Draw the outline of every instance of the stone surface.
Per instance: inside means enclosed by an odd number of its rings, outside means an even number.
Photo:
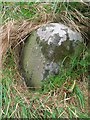
[[[75,52],[79,46],[82,42],[82,38],[80,34],[80,33],[77,32],[72,30],[66,26],[62,24],[58,23],[50,23],[46,25],[45,25],[33,32],[29,38],[27,40],[24,47],[23,46],[22,55],[21,65],[22,67],[23,75],[26,81],[26,84],[30,87],[40,87],[40,85],[41,81],[46,79],[49,75],[57,75],[60,71],[60,65],[65,57],[70,55],[75,54]]]

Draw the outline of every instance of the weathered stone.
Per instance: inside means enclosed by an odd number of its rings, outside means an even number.
[[[72,30],[66,26],[62,24],[58,23],[52,23],[45,25],[33,32],[26,42],[22,52],[22,59],[21,66],[22,64],[23,74],[25,79],[28,86],[39,87],[40,87],[41,80],[47,79],[46,78],[50,75],[57,75],[59,72],[60,67],[59,67],[62,61],[65,57],[70,55],[75,54],[76,49],[77,49],[82,42],[82,38],[80,34],[80,33],[77,32]]]

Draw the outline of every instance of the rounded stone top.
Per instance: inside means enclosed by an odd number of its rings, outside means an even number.
[[[53,44],[59,46],[63,43],[62,42],[66,41],[67,40],[74,41],[78,41],[76,40],[82,41],[82,38],[80,33],[76,31],[71,30],[70,28],[66,26],[61,23],[48,23],[48,24],[41,27],[37,30],[37,34],[40,38],[41,41],[44,41],[48,43],[48,45]]]

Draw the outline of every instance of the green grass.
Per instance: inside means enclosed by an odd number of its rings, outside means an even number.
[[[36,91],[29,91],[23,82],[18,74],[17,67],[14,58],[13,52],[9,51],[8,52],[5,57],[3,61],[3,66],[2,75],[3,73],[2,82],[2,86],[0,86],[0,89],[2,89],[2,93],[0,93],[0,99],[2,99],[2,116],[0,116],[0,117],[5,118],[60,118],[78,118],[86,118],[90,117],[89,115],[88,117],[87,102],[88,98],[86,90],[88,88],[87,84],[88,80],[88,67],[90,64],[90,57],[89,53],[90,51],[85,45],[82,50],[77,54],[77,53],[73,56],[69,58],[70,62],[66,68],[63,67],[59,69],[61,70],[60,75],[56,76],[50,76],[48,80],[42,82],[42,87],[40,90]],[[38,11],[38,5],[41,3],[32,3],[28,2],[26,3],[20,2],[16,3],[12,2],[3,2],[2,14],[2,18],[3,24],[8,21],[13,19],[16,20],[23,20],[21,19],[31,20],[36,18],[39,16]],[[44,5],[45,12],[48,14],[54,10],[54,15],[56,14],[60,14],[61,11],[69,12],[76,9],[77,10],[82,13],[85,17],[89,16],[85,13],[88,13],[88,8],[83,7],[79,7],[81,3],[77,4],[78,3],[70,3],[72,4],[64,3],[60,4],[56,3],[53,3],[49,5]],[[68,18],[74,20],[75,20],[76,17],[69,14],[68,12]]]
[[[43,5],[43,9],[38,7],[39,5],[38,1],[37,3],[33,2],[2,2],[1,4],[0,2],[1,8],[1,12],[2,14],[1,19],[2,17],[2,22],[6,23],[5,22],[15,19],[13,20],[20,20],[18,21],[25,20],[31,20],[35,18],[35,19],[39,17],[40,11],[42,13],[44,10],[46,13],[50,13],[52,11],[52,7],[51,6],[53,5]]]
[[[10,19],[15,19],[19,20],[24,19],[29,19],[33,17],[36,13],[36,8],[32,5],[34,5],[34,3],[28,2],[3,2],[2,5],[2,13],[4,14],[3,19],[3,21],[7,19],[12,20]]]

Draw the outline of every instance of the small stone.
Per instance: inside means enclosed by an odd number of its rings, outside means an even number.
[[[74,55],[76,50],[77,50],[78,46],[82,44],[82,38],[81,34],[77,32],[72,30],[68,27],[60,23],[50,23],[41,27],[35,31],[33,31],[31,35],[26,42],[22,52],[22,56],[21,65],[23,69],[23,74],[25,77],[25,79],[27,86],[32,87],[30,86],[36,87],[40,87],[41,83],[41,81],[46,79],[51,75],[58,75],[60,72],[60,65],[62,65],[62,62],[65,57],[68,56]],[[69,62],[67,61],[65,60],[65,62]],[[27,62],[27,66],[26,64]]]

